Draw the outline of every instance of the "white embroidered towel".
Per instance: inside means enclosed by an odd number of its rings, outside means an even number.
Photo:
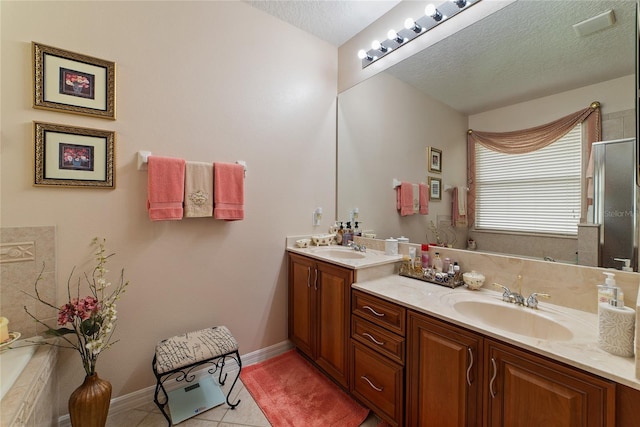
[[[420,196],[419,185],[417,184],[412,184],[413,190],[413,212],[414,214],[418,214],[420,210]]]
[[[467,189],[464,187],[458,187],[457,195],[458,199],[458,214],[461,216],[466,216],[466,209],[467,193]]]
[[[186,217],[213,217],[213,163],[186,161],[185,178],[184,215]]]

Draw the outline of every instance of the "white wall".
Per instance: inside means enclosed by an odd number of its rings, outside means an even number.
[[[227,325],[239,341],[241,355],[287,340],[287,297],[284,239],[287,234],[312,233],[311,212],[320,205],[328,212],[335,210],[335,102],[337,82],[337,48],[240,2],[1,2],[2,67],[1,226],[57,226],[58,301],[66,299],[67,275],[75,264],[84,269],[92,236],[106,236],[109,249],[117,253],[110,266],[115,273],[122,266],[131,285],[118,306],[117,344],[100,356],[97,368],[100,376],[113,382],[113,398],[153,385],[151,362],[157,341],[183,332],[220,324]],[[245,187],[245,221],[235,222],[197,219],[169,222],[150,222],[145,207],[148,176],[135,168],[138,149],[191,160],[232,162],[241,159],[249,164]],[[32,109],[31,41],[109,60],[117,63],[117,121]],[[116,190],[32,187],[33,151],[32,124],[34,120],[116,131]],[[64,415],[69,394],[84,378],[79,356],[69,350],[60,354],[60,409]],[[326,215],[321,228],[326,230],[332,215]]]
[[[500,108],[469,116],[469,128],[484,131],[504,132],[523,129],[544,124],[587,107],[594,101],[599,101],[601,105],[601,111],[603,115],[635,108],[634,94],[635,90],[635,82],[634,75],[627,76],[572,90]]]
[[[339,99],[338,136],[338,220],[348,220],[348,211],[357,206],[363,230],[375,230],[379,238],[407,236],[415,243],[428,243],[426,232],[430,222],[438,225],[438,216],[443,215],[449,218],[451,214],[451,192],[442,191],[442,201],[432,200],[429,205],[429,214],[401,217],[396,209],[396,194],[392,184],[394,179],[414,183],[427,182],[427,176],[442,179],[442,185],[458,186],[466,184],[466,116],[421,93],[405,83],[386,73],[381,73],[340,94]],[[442,151],[442,173],[429,173],[427,167],[427,147],[433,147]]]

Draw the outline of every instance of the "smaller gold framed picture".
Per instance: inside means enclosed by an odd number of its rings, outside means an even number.
[[[427,158],[428,170],[429,172],[438,173],[442,173],[442,151],[431,147],[427,148]]]
[[[111,131],[77,127],[39,122],[34,122],[35,155],[34,174],[34,186],[69,187],[85,187],[109,189],[115,188],[114,155],[115,132]]]

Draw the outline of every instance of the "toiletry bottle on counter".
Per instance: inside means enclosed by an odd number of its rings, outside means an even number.
[[[634,357],[635,322],[636,316],[635,310],[624,306],[624,302],[620,297],[621,291],[619,287],[613,286],[611,290],[613,296],[608,303],[599,303],[598,312],[598,346],[609,353],[619,356],[626,357]]]
[[[411,263],[411,267],[413,268],[414,264],[415,266],[416,254],[416,248],[414,247],[410,247],[409,250],[409,255]]]
[[[343,245],[345,245],[345,246],[349,244],[349,242],[353,240],[353,232],[351,228],[351,222],[347,222],[345,232],[344,230],[343,239]]]
[[[421,247],[421,258],[422,268],[428,268],[430,267],[429,260],[429,254],[428,249],[429,251],[429,245],[427,244],[422,244]]]
[[[451,261],[449,257],[445,257],[443,261],[442,270],[443,272],[448,273],[450,265],[451,265]]]
[[[603,272],[607,277],[604,284],[598,286],[598,303],[608,303],[614,296],[614,289],[616,286],[615,273],[609,272]],[[624,295],[620,289],[617,296],[620,300],[624,301]]]
[[[343,238],[344,232],[343,223],[341,222],[338,230],[336,234],[336,242],[338,245],[342,245],[343,243]]]
[[[439,252],[436,252],[433,261],[433,267],[437,274],[438,273],[442,273],[443,269],[443,262],[440,256]]]

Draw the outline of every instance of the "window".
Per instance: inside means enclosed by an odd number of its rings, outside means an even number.
[[[573,235],[577,235],[577,227],[581,214],[581,179],[582,127],[579,123],[566,136],[544,148],[527,154],[506,154],[492,151],[476,143],[476,216],[475,227],[479,230],[496,230]]]

